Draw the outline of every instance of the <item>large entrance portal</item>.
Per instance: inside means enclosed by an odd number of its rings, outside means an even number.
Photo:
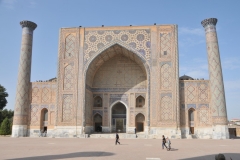
[[[125,133],[126,131],[126,108],[123,104],[119,102],[120,103],[115,104],[112,108],[112,132],[118,132]]]
[[[147,75],[146,70],[143,59],[136,53],[134,53],[119,45],[115,44],[97,55],[91,63],[90,63],[86,73],[85,101],[85,113],[83,116],[85,127],[85,133],[89,133],[96,132],[101,128],[97,126],[101,126],[103,132],[118,132],[125,133],[130,130],[127,121],[127,105],[133,105],[130,107],[135,108],[135,94],[147,95]],[[145,106],[145,102],[141,95],[138,99],[138,111],[146,110]],[[94,119],[94,113],[99,113],[101,116],[101,122]],[[129,125],[132,124],[131,129],[134,130],[134,117],[132,117],[129,122]],[[133,102],[130,104],[129,96],[131,93]]]

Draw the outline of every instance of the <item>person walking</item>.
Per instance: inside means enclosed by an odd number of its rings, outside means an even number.
[[[163,137],[162,142],[162,148],[163,150],[165,145],[166,149],[168,149],[166,145],[166,140],[164,135],[161,137]]]
[[[168,147],[168,151],[171,150],[171,142],[169,138],[167,136],[166,141]]]
[[[119,137],[118,133],[116,133],[116,140],[115,144],[116,146],[118,142],[120,146]]]

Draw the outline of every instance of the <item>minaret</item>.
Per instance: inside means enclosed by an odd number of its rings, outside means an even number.
[[[205,28],[206,42],[208,58],[209,74],[209,79],[210,77],[209,83],[211,95],[210,106],[212,114],[213,131],[212,138],[217,139],[224,139],[229,138],[229,134],[227,124],[228,123],[226,105],[224,87],[223,80],[221,63],[219,49],[217,36],[216,27],[217,19],[215,18],[208,18],[210,19],[206,19],[201,22],[202,26]]]
[[[18,75],[18,79],[16,95],[15,104],[14,115],[12,131],[12,137],[23,137],[27,136],[27,123],[28,111],[30,103],[29,101],[30,81],[31,69],[32,49],[33,33],[34,29],[38,26],[33,22],[29,21],[21,21],[20,24],[22,27],[22,39],[20,55],[20,59]]]

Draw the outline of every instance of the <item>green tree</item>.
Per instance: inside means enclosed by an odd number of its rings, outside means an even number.
[[[14,110],[13,112],[10,108],[10,110],[4,109],[5,110],[0,110],[0,127],[1,125],[1,124],[6,117],[9,119],[9,120],[11,124],[13,120]]]
[[[1,85],[0,86],[0,110],[1,110],[6,106],[7,102],[6,97],[8,97],[8,93],[7,93],[5,88]]]
[[[11,125],[9,119],[6,117],[2,123],[0,129],[0,134],[3,135],[10,135],[11,133]]]

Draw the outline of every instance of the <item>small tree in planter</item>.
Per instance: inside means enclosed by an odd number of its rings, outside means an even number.
[[[3,121],[0,128],[0,134],[3,135],[10,135],[11,133],[11,127],[9,119],[6,117]]]

